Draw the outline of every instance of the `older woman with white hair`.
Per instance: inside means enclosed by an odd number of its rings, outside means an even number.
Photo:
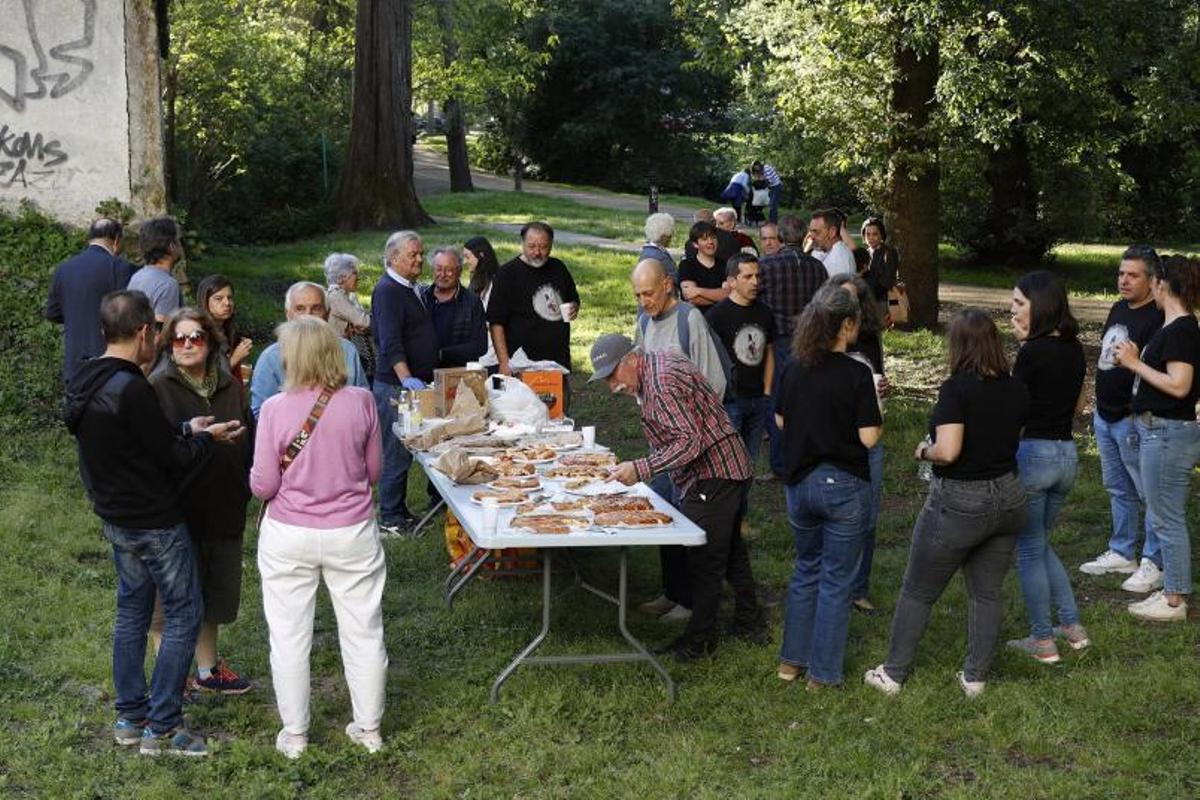
[[[300,315],[277,328],[285,374],[284,391],[269,398],[262,406],[250,479],[250,490],[267,504],[258,539],[258,566],[262,581],[264,614],[268,625],[272,679],[281,726],[275,747],[289,758],[298,758],[307,746],[310,723],[310,656],[317,591],[324,581],[336,615],[342,662],[351,700],[352,720],[345,729],[349,739],[373,753],[380,749],[388,659],[384,645],[381,601],[386,579],[385,559],[373,510],[372,489],[382,471],[382,449],[378,417],[371,392],[348,385],[344,353],[333,330],[319,319]]]
[[[673,237],[676,222],[674,217],[669,213],[659,212],[648,216],[645,223],[645,229],[646,241],[640,253],[638,261],[653,259],[662,263],[673,284],[678,288],[678,270],[674,259],[667,249]]]
[[[355,346],[367,376],[374,376],[375,352],[370,332],[371,314],[362,305],[357,296],[360,262],[356,256],[346,253],[332,253],[325,259],[324,268],[327,284],[327,303],[329,314],[328,321],[338,335],[345,337]]]

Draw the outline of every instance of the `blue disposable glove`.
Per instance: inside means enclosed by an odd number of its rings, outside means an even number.
[[[408,390],[413,391],[421,390],[426,388],[426,383],[416,377],[410,377],[402,380],[401,383],[402,387]]]

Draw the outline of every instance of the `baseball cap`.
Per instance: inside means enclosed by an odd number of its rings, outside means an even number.
[[[590,357],[594,372],[593,376],[589,379],[589,383],[607,379],[615,369],[622,358],[634,349],[633,342],[626,336],[614,333],[604,335],[598,338],[592,347]]]

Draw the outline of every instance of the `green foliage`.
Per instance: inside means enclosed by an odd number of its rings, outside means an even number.
[[[172,52],[165,66],[166,110],[168,124],[169,166],[173,173],[173,203],[188,207],[195,224],[232,241],[267,241],[307,234],[330,225],[328,202],[344,152],[348,130],[355,6],[351,0],[289,0],[269,3],[234,0],[189,0],[172,4]]]
[[[730,89],[707,69],[691,63],[692,54],[681,37],[667,0],[610,0],[601,4],[551,0],[535,36],[556,42],[551,60],[531,102],[523,149],[550,179],[643,190],[652,182],[672,191],[703,194],[718,166],[709,163],[704,150],[709,137],[718,130]]]
[[[0,293],[0,351],[5,355],[0,361],[0,439],[26,426],[47,424],[58,416],[62,356],[61,332],[42,317],[55,264],[79,251],[84,243],[82,232],[68,228],[36,210],[30,204],[23,204],[15,216],[0,211],[0,282],[6,289]]]

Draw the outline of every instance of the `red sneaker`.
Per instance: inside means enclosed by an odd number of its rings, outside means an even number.
[[[228,667],[224,659],[219,659],[209,678],[197,677],[195,681],[196,687],[202,691],[215,693],[239,695],[247,692],[252,688],[252,684]]]

